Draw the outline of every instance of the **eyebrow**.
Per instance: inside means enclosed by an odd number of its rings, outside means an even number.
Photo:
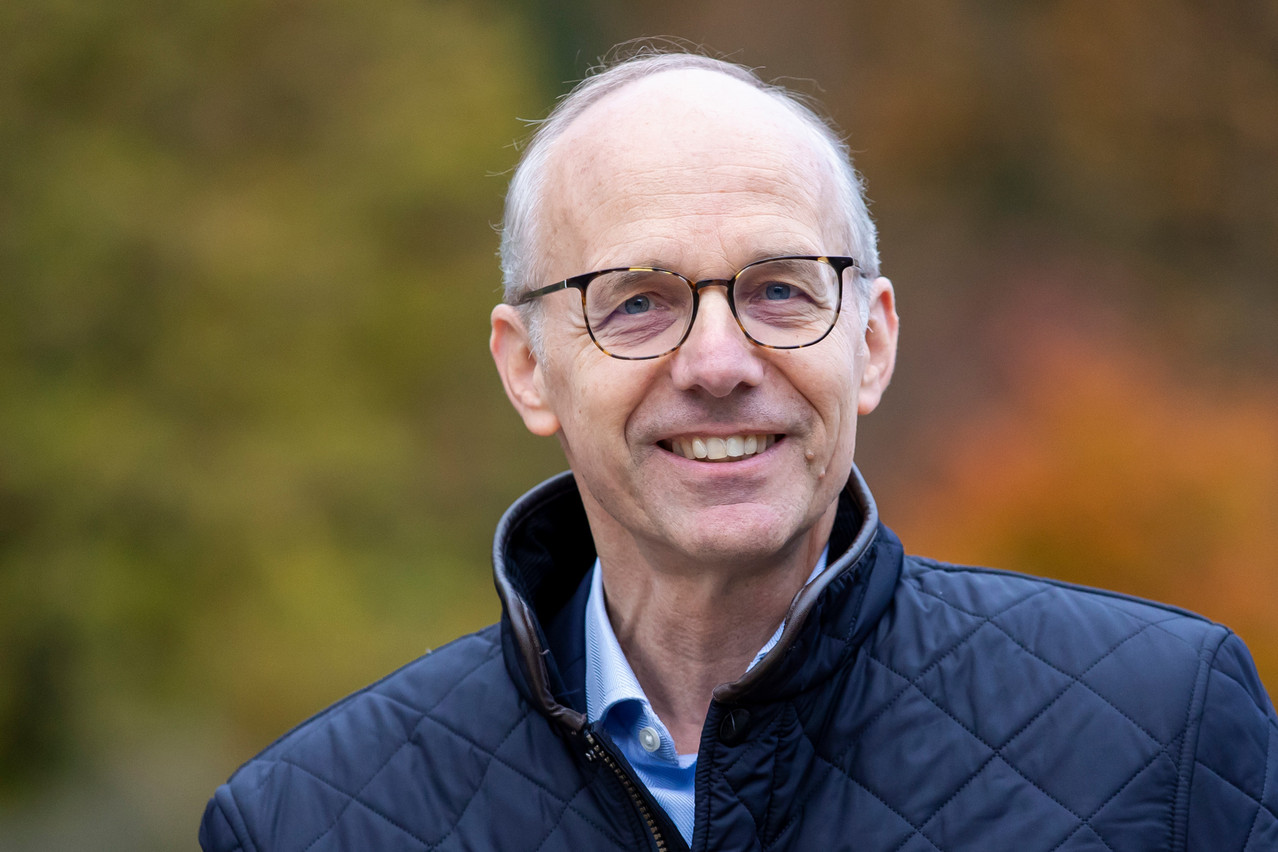
[[[769,259],[792,256],[824,256],[830,252],[793,248],[772,248],[754,251],[747,255],[748,259],[733,268],[734,274],[750,264]],[[675,265],[652,259],[651,255],[647,260],[636,263],[615,264],[619,267],[647,267],[675,272],[686,277],[686,273],[681,270]]]
[[[655,267],[649,270],[648,265],[636,265],[629,268],[623,268],[624,271],[614,273],[621,281],[626,283],[660,275],[653,269],[661,269],[661,267]]]
[[[751,263],[769,259],[791,256],[823,256],[826,252],[790,247],[785,249],[769,250],[756,252],[751,255],[751,260],[746,263]]]

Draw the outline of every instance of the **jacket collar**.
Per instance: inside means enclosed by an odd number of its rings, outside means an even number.
[[[535,487],[510,507],[499,523],[493,543],[494,579],[503,608],[503,651],[509,673],[526,698],[544,714],[571,732],[580,732],[586,724],[582,658],[584,654],[583,619],[587,585],[583,580],[596,556],[581,498],[571,474],[563,473]],[[778,643],[742,679],[716,687],[714,698],[722,703],[782,698],[820,682],[852,654],[888,606],[900,572],[902,551],[897,537],[879,523],[876,505],[859,472],[854,470],[841,495],[826,568],[794,597],[786,618],[786,626]]]

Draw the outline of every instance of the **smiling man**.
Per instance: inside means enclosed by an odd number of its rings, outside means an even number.
[[[737,66],[687,54],[645,55],[604,70],[580,85],[536,132],[509,187],[502,249],[507,301],[492,312],[491,348],[505,391],[529,430],[560,441],[571,472],[537,487],[510,508],[498,527],[493,554],[503,622],[431,654],[304,723],[242,768],[209,804],[200,838],[207,850],[469,849],[1260,850],[1278,849],[1278,722],[1243,645],[1226,629],[1168,607],[1007,573],[945,565],[904,555],[853,465],[857,418],[874,410],[892,375],[898,331],[892,284],[879,275],[874,229],[843,145],[810,109]]]

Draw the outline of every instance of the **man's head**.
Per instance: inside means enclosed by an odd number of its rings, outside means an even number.
[[[828,534],[838,492],[851,471],[857,414],[873,410],[890,377],[895,353],[896,323],[891,285],[878,276],[873,232],[855,175],[839,142],[811,112],[738,67],[698,57],[669,56],[637,60],[591,79],[564,101],[530,146],[511,184],[503,246],[508,302],[493,311],[492,349],[507,392],[531,432],[558,436],[580,487],[598,546],[671,565],[691,559],[760,566],[795,548],[810,549]],[[592,341],[578,290],[555,291],[520,309],[511,304],[520,294],[576,275],[613,267],[650,266],[672,270],[691,280],[727,279],[755,260],[789,255],[855,257],[860,265],[842,272],[843,309],[826,338],[804,349],[767,349],[747,340],[729,306],[726,287],[705,287],[694,324],[680,349],[658,358],[631,362],[610,357]]]
[[[530,139],[508,189],[502,230],[501,253],[505,301],[514,305],[520,294],[549,282],[541,240],[547,228],[543,208],[548,181],[548,165],[554,145],[572,123],[592,105],[620,89],[648,77],[667,71],[700,69],[723,74],[769,96],[804,127],[837,192],[837,205],[829,211],[830,219],[847,230],[842,242],[853,248],[861,273],[854,283],[863,297],[867,292],[866,284],[880,275],[876,228],[867,208],[860,176],[856,173],[846,145],[817,113],[787,89],[765,83],[746,67],[695,54],[647,52],[594,73],[563,98]],[[539,306],[533,302],[523,312],[537,343],[539,336]]]

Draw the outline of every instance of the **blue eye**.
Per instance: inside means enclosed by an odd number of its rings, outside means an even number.
[[[651,302],[648,296],[644,295],[637,295],[628,299],[623,303],[622,308],[626,314],[637,314],[647,312],[651,307]]]
[[[790,298],[792,290],[791,285],[782,283],[770,283],[765,288],[765,298],[769,300],[785,300]]]

